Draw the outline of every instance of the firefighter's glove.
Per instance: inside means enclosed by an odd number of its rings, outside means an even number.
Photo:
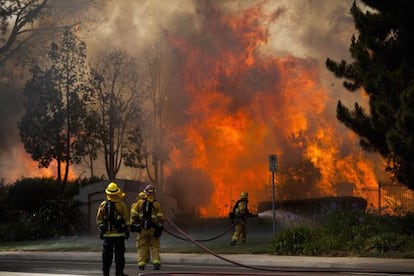
[[[162,223],[163,222],[160,222],[156,224],[154,233],[154,237],[159,238],[161,235],[164,229],[164,227]]]
[[[127,230],[124,234],[125,239],[128,239],[130,235],[130,232],[128,231]]]
[[[139,223],[134,223],[130,225],[130,228],[131,232],[135,232],[140,233],[141,231],[141,224]]]
[[[106,233],[107,229],[107,224],[105,223],[101,223],[98,225],[98,229],[101,234],[102,234]]]
[[[120,219],[116,221],[116,226],[115,226],[117,230],[118,233],[122,233],[126,231],[127,231],[127,226],[123,220],[121,219]]]

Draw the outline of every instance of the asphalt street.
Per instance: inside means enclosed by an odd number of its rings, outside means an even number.
[[[239,264],[243,266],[254,267],[265,267],[272,268],[278,271],[296,271],[300,272],[313,271],[326,271],[368,272],[376,275],[382,274],[385,275],[391,274],[404,275],[414,275],[414,259],[408,259],[371,258],[355,257],[318,257],[296,256],[279,256],[260,254],[228,254],[217,256],[205,254],[185,254],[165,253],[160,255],[163,263],[213,265],[218,267],[230,264]],[[89,260],[99,262],[101,256],[99,252],[28,252],[4,251],[0,253],[0,261],[4,262],[21,259],[46,260],[44,259],[53,260],[80,261],[84,262]],[[18,272],[14,273],[3,271],[0,266],[0,275],[21,276],[36,276],[41,274],[28,274]],[[136,261],[136,253],[126,253],[126,262],[133,265]],[[62,274],[55,274],[62,276],[69,275],[62,271]],[[54,274],[48,274],[50,276]]]

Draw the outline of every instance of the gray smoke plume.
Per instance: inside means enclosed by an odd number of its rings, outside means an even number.
[[[232,34],[229,25],[220,24],[229,16],[236,15],[258,5],[269,18],[265,40],[260,55],[269,56],[288,55],[302,61],[300,66],[319,69],[322,86],[329,87],[330,95],[324,115],[334,122],[336,101],[340,99],[345,103],[359,100],[345,94],[339,80],[335,79],[324,67],[324,62],[327,57],[335,59],[349,59],[348,45],[354,31],[352,18],[349,11],[353,1],[313,1],[309,0],[259,1],[241,0],[237,1],[163,0],[134,0],[114,1],[108,0],[90,1],[56,1],[56,8],[51,14],[51,20],[58,24],[64,22],[70,24],[79,23],[77,30],[80,37],[87,43],[89,56],[109,48],[121,47],[133,56],[142,57],[142,53],[155,45],[160,45],[164,53],[163,60],[171,66],[172,71],[179,72],[185,62],[186,57],[174,49],[171,39],[178,37],[184,41],[189,41],[201,51],[205,51],[206,55],[214,57],[218,48],[224,48],[235,53],[241,49],[240,40]],[[17,87],[14,83],[0,83],[1,114],[0,131],[0,177],[10,182],[22,176],[27,176],[36,173],[33,166],[21,166],[28,161],[20,142],[16,124],[22,114],[21,95],[24,78]],[[279,77],[277,71],[263,71],[261,67],[255,66],[241,78],[223,75],[217,81],[218,85],[217,89],[234,99],[229,111],[236,110],[251,103],[252,92],[270,86],[269,81]],[[171,128],[183,126],[189,119],[184,111],[191,105],[184,91],[182,75],[171,73],[169,83],[168,106],[164,107],[168,114],[166,124]],[[309,180],[305,189],[310,191],[320,177],[320,171],[308,163],[300,161],[300,154],[287,145],[288,141],[277,141],[282,147],[291,149],[289,155],[284,156],[286,165],[294,165],[300,170],[307,170],[306,176]],[[131,172],[124,169],[119,177],[131,178]],[[343,145],[342,151],[348,150],[354,145]],[[300,143],[300,137],[296,136],[291,140]],[[142,66],[145,67],[145,60],[141,59]],[[240,164],[241,167],[249,165],[246,159],[246,164]],[[308,123],[316,125],[317,121]],[[212,193],[207,189],[206,194]]]

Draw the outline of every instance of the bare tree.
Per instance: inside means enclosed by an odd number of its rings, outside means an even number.
[[[97,97],[96,110],[99,115],[98,122],[99,122],[98,135],[102,145],[104,155],[106,172],[109,179],[115,179],[121,167],[123,161],[128,166],[142,168],[142,139],[141,130],[142,114],[141,107],[145,99],[145,94],[141,88],[136,65],[135,60],[122,50],[117,49],[107,53],[98,55],[96,61],[92,64],[93,86]]]
[[[148,126],[146,129],[146,139],[144,139],[146,152],[145,161],[148,175],[152,182],[157,184],[161,187],[165,188],[163,169],[165,163],[168,159],[167,151],[164,139],[166,130],[165,127],[165,110],[164,110],[167,99],[167,95],[170,77],[168,61],[163,55],[162,43],[158,43],[147,49],[145,53],[145,65],[148,84],[147,88],[150,100],[151,113],[148,119]],[[151,152],[147,152],[148,148]]]
[[[10,70],[10,65],[16,68],[16,64],[22,67],[29,64],[31,66],[39,61],[38,57],[48,51],[47,46],[66,29],[71,28],[76,31],[81,23],[80,19],[73,21],[73,14],[79,14],[79,11],[94,6],[96,0],[85,0],[74,2],[63,0],[0,0],[0,68],[5,67],[1,72],[3,76],[13,79],[14,75],[14,70]],[[86,26],[88,20],[82,20],[82,26]]]
[[[29,35],[33,30],[34,22],[42,17],[48,0],[16,0],[12,1],[6,0],[0,0],[0,42],[2,43],[0,46],[0,65],[11,56],[12,53],[22,46],[30,35]]]

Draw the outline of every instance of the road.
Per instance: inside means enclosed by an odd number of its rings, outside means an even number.
[[[167,276],[190,275],[257,275],[314,276],[318,275],[327,276],[337,275],[346,276],[356,275],[360,276],[367,275],[414,275],[414,261],[407,259],[396,259],[392,260],[368,258],[333,258],[285,257],[279,256],[274,260],[275,256],[251,255],[242,256],[241,261],[247,258],[246,267],[241,266],[231,263],[227,263],[212,256],[200,254],[170,254],[162,256],[164,260],[160,271],[153,271],[149,264],[146,271],[138,271],[134,261],[134,257],[131,253],[127,258],[125,273],[129,275],[163,275]],[[100,268],[100,253],[70,252],[0,252],[0,275],[20,276],[55,275],[102,275]],[[258,264],[254,269],[248,268],[254,264]],[[235,256],[227,256],[234,260]]]
[[[2,260],[0,263],[1,270],[8,271],[42,274],[49,274],[82,275],[103,275],[99,269],[101,262],[88,260],[84,261],[74,260],[60,260],[20,259],[18,260],[10,260],[6,262]],[[167,275],[177,275],[185,273],[195,273],[200,275],[210,273],[232,273],[238,275],[320,275],[320,273],[306,274],[288,273],[278,274],[267,272],[260,272],[245,268],[241,268],[231,265],[213,265],[191,264],[168,263],[163,265],[162,270],[158,272]],[[135,264],[126,264],[125,273],[129,275],[146,274],[152,274],[156,272],[152,270],[151,266],[148,266],[146,271],[139,271]]]

